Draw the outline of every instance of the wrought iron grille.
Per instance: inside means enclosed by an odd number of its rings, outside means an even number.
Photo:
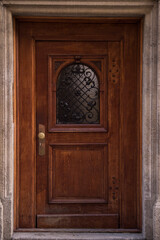
[[[99,105],[99,82],[95,71],[88,66],[84,64],[80,63],[73,63],[62,69],[58,77],[57,82],[56,98],[57,106],[57,115],[56,120],[58,124],[99,124],[100,120]]]

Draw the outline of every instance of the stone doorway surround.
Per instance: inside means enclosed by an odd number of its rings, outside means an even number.
[[[160,32],[160,0],[105,0],[56,0],[0,0],[0,239],[48,239],[61,239],[65,240],[76,239],[90,240],[125,239],[139,239],[156,240],[160,239],[160,157],[159,144],[160,134],[159,130],[160,122]],[[91,231],[80,232],[72,230],[45,232],[29,233],[13,233],[13,218],[14,184],[13,180],[14,174],[14,133],[13,110],[13,94],[14,72],[13,33],[13,16],[47,16],[104,17],[130,17],[139,16],[144,18],[143,39],[143,81],[142,85],[143,89],[142,100],[142,175],[143,183],[142,182],[143,225],[142,234],[126,233],[110,233]]]

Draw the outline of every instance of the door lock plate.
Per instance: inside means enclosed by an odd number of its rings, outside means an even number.
[[[41,124],[39,124],[39,128],[38,139],[39,142],[38,143],[39,146],[38,147],[39,154],[40,156],[44,156],[45,154],[45,126]]]

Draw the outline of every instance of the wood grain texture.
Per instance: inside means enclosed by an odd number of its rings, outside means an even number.
[[[116,228],[119,226],[117,225],[118,215],[116,214],[91,214],[74,214],[70,215],[38,215],[37,218],[37,226],[40,228],[63,228],[72,226],[74,228]]]
[[[138,56],[137,29],[137,25],[130,26],[126,25],[125,27],[125,31],[123,47],[123,76],[121,80],[120,101],[121,123],[121,155],[120,157],[121,167],[120,171],[121,173],[121,221],[120,226],[123,228],[130,228],[131,226],[136,229],[137,223],[137,176],[137,171],[139,171],[139,159],[140,155],[139,150],[139,136],[139,115],[140,107],[137,101],[139,98],[139,86],[140,82],[137,73],[139,66],[137,66]]]
[[[107,193],[113,191],[109,185],[113,185],[113,179],[119,179],[116,171],[112,177],[113,171],[110,170],[119,165],[114,164],[115,160],[111,154],[110,164],[109,165],[107,151],[100,146],[107,142],[111,145],[111,135],[106,131],[98,131],[101,127],[107,126],[108,120],[107,114],[108,110],[108,92],[112,94],[112,90],[107,91],[107,60],[102,65],[102,71],[100,80],[100,94],[102,94],[100,100],[100,106],[101,112],[99,125],[90,124],[84,125],[69,125],[61,126],[58,132],[55,128],[46,132],[46,143],[50,149],[50,153],[46,151],[46,156],[43,158],[37,156],[37,214],[67,214],[71,214],[112,213],[117,213],[118,209],[118,201],[111,195],[107,197]],[[90,59],[94,60],[95,56],[101,58],[102,54],[107,56],[108,45],[106,41],[99,44],[95,42],[37,42],[36,46],[37,76],[37,124],[43,124],[47,126],[48,118],[52,112],[55,125],[56,119],[56,99],[54,95],[53,105],[47,105],[48,93],[52,100],[50,92],[52,88],[56,95],[56,74],[50,72],[54,70],[51,60],[47,61],[48,56],[56,57],[62,55],[69,56],[73,55],[72,60],[75,55],[82,56],[81,62],[88,60],[85,56],[90,55]],[[114,130],[115,122],[118,126],[118,117],[110,121],[110,127],[116,136],[118,135],[117,129]],[[110,106],[110,116],[113,117],[117,110],[111,103]],[[49,173],[50,190],[48,190],[48,166],[47,162],[49,162]],[[47,73],[50,80],[49,86],[47,94],[47,80],[46,82]],[[110,152],[114,151],[113,142],[110,148]],[[51,153],[50,145],[54,147],[54,153]],[[58,129],[58,123],[54,126]],[[107,204],[106,196],[109,200]],[[71,221],[73,225],[74,228],[74,221]],[[108,177],[110,181],[108,184]],[[94,226],[96,227],[96,221]],[[116,191],[118,192],[118,187]],[[49,64],[49,73],[48,71]]]
[[[30,37],[31,29],[26,30],[25,27],[20,25],[19,51],[19,85],[18,92],[19,104],[18,106],[19,118],[19,172],[20,170],[19,177],[19,227],[35,227],[35,159],[35,133],[35,100],[34,83],[35,85],[34,76],[34,54],[34,42]]]
[[[49,146],[49,167],[50,171],[49,176],[49,186],[50,203],[107,203],[107,165],[108,160],[107,151],[107,145],[102,143],[103,144],[86,144],[88,143],[80,144],[73,144],[67,145],[55,145]]]
[[[17,126],[16,134],[17,150],[17,158],[16,171],[17,187],[15,193],[17,197],[17,219],[16,228],[54,227],[61,228],[107,228],[130,229],[141,229],[141,160],[140,156],[141,134],[140,120],[141,116],[140,49],[139,20],[127,22],[102,19],[57,20],[40,22],[32,21],[25,22],[22,18],[18,23],[19,31],[18,43],[19,49],[19,67],[17,77],[16,93],[17,97],[16,112],[17,116],[16,120]],[[83,56],[83,61],[93,66],[99,75],[100,83],[100,111],[101,116],[99,125],[73,126],[57,126],[54,120],[56,115],[55,92],[56,75],[54,69],[59,71],[77,55]],[[46,156],[38,156],[38,148],[37,133],[39,124],[44,124],[46,131]],[[104,155],[104,147],[97,145],[106,143],[108,147],[107,151]],[[106,160],[106,174],[100,174]],[[99,199],[103,199],[104,195],[107,196],[107,201],[99,203]],[[101,59],[101,65],[95,65],[95,59]],[[59,58],[60,62],[55,69],[55,64]],[[107,187],[102,194],[102,185]],[[69,165],[65,165],[67,158]],[[57,167],[53,168],[55,161]],[[65,199],[61,200],[62,194]],[[95,144],[95,148],[90,147]],[[82,188],[80,182],[84,184]],[[66,199],[71,202],[66,203]],[[79,202],[75,202],[79,198]]]
[[[109,166],[109,173],[110,171],[109,178],[110,176],[109,183],[109,195],[110,199],[108,199],[112,202],[112,206],[114,206],[117,210],[119,213],[119,184],[120,180],[119,175],[119,163],[120,145],[119,147],[120,139],[120,110],[119,106],[120,102],[120,91],[121,69],[121,65],[120,52],[121,46],[120,41],[118,42],[108,42],[108,114],[109,120],[108,118],[109,132],[110,132],[112,137],[110,138],[109,145],[109,157],[108,155],[109,161],[108,160]]]

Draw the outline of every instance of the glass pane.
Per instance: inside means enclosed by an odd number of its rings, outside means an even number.
[[[57,103],[57,120],[56,120],[58,124],[99,124],[100,119],[99,108],[99,82],[95,71],[88,66],[81,63],[68,65],[68,66],[62,69],[58,77],[57,82],[57,89],[56,93]]]

